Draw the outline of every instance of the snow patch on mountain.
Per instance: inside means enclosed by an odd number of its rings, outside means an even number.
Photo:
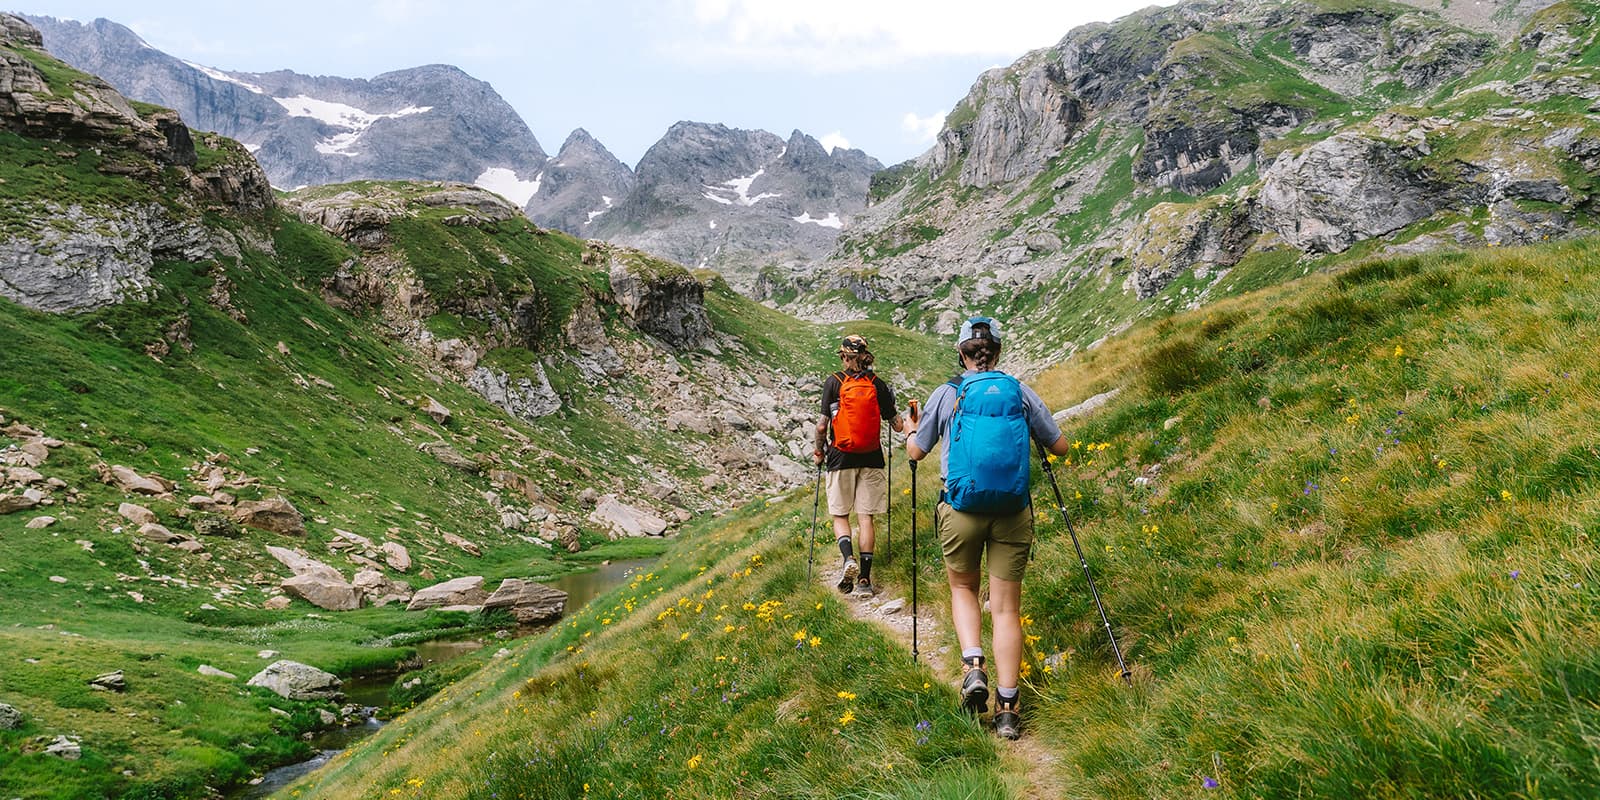
[[[722,186],[728,186],[737,197],[738,202],[745,207],[753,206],[763,199],[780,197],[782,193],[762,193],[752,197],[749,194],[751,186],[755,180],[765,173],[764,168],[760,168],[753,174],[723,182]],[[707,187],[719,191],[729,191],[716,187]]]
[[[837,212],[829,212],[826,217],[818,218],[812,218],[808,210],[799,216],[791,217],[794,221],[804,224],[808,223],[815,224],[824,227],[836,229],[842,229],[843,223]]]
[[[238,85],[256,94],[267,94],[263,88],[236,78],[221,71],[192,62],[181,61],[186,65],[214,79]]]
[[[348,132],[335,135],[315,145],[316,152],[351,157],[359,155],[353,148],[363,133],[380,119],[393,119],[431,111],[432,107],[409,106],[393,113],[375,114],[346,104],[322,100],[303,95],[290,98],[271,98],[292,116],[312,118],[334,127],[345,128]]]
[[[587,212],[587,218],[583,224],[586,225],[593,222],[595,218],[604,214],[611,210],[613,206],[613,200],[610,196],[602,195],[601,198],[604,205],[602,209]]]
[[[504,197],[520,207],[526,205],[532,197],[538,193],[544,172],[537,173],[532,181],[519,180],[514,170],[501,167],[492,167],[487,169],[474,180],[474,184]]]

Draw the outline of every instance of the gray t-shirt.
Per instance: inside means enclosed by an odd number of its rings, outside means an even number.
[[[953,419],[954,407],[958,392],[955,387],[945,383],[936,388],[929,397],[923,409],[916,433],[910,440],[925,452],[930,452],[937,443],[947,437]],[[1020,388],[1028,427],[1032,438],[1048,447],[1054,444],[1061,436],[1060,428],[1041,398],[1027,384],[1020,384]],[[940,453],[941,475],[948,473],[948,448]],[[967,370],[960,378],[978,374],[972,370]]]

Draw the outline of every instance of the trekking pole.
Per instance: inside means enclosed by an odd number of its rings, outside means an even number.
[[[808,584],[811,580],[814,557],[815,533],[818,518],[820,498],[820,490],[822,478],[822,465],[819,461],[817,468],[814,492],[813,519],[809,535],[807,578]]]
[[[913,662],[919,660],[918,639],[918,593],[917,552],[918,543],[917,538],[917,466],[918,462],[914,459],[908,459],[911,475],[911,491],[912,507],[911,511],[912,525],[912,543],[911,569],[913,624],[912,628]]]
[[[1071,537],[1095,605],[1098,611],[1121,672],[1121,677],[1132,686],[1131,672],[1127,666],[1114,635],[1113,631],[1074,528],[1071,522],[1064,504],[1064,500],[1053,474],[1047,453],[1041,443],[1036,442],[1044,471],[1052,485],[1059,509]]]
[[[892,428],[887,428],[885,432],[887,436],[888,445],[885,449],[885,470],[886,474],[888,502],[886,506],[886,513],[883,554],[883,562],[886,567],[891,562],[892,546],[892,505],[893,501],[892,464],[894,437]]]

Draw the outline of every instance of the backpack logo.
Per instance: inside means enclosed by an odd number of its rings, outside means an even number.
[[[1022,510],[1031,504],[1029,450],[1030,439],[1020,385],[1016,378],[1001,372],[984,372],[970,375],[959,384],[948,446],[948,468],[945,477],[947,502],[957,510],[971,513],[1008,514]]]
[[[873,372],[866,372],[857,376],[850,376],[842,373],[834,373],[840,383],[838,408],[832,419],[834,447],[843,452],[862,453],[880,449],[881,416]]]

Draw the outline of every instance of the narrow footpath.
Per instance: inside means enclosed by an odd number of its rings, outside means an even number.
[[[1012,796],[1029,800],[1058,800],[1067,794],[1059,775],[1059,758],[1041,744],[1035,732],[1029,730],[1027,708],[1023,707],[1024,735],[1016,741],[997,740],[1003,765],[1002,773]],[[927,577],[928,565],[922,565],[924,576],[920,587],[916,631],[918,660],[924,663],[941,679],[953,687],[959,687],[960,672],[953,642],[947,638],[948,622],[942,606],[934,607],[927,602],[930,592],[949,592],[943,580],[934,583]],[[876,625],[902,644],[908,654],[912,652],[912,607],[908,587],[902,585],[904,564],[896,559],[892,566],[878,565],[875,574],[888,574],[897,580],[869,599],[840,598],[857,619]],[[834,592],[841,573],[837,564],[815,572],[815,580]],[[990,723],[987,714],[982,720],[985,727]]]

